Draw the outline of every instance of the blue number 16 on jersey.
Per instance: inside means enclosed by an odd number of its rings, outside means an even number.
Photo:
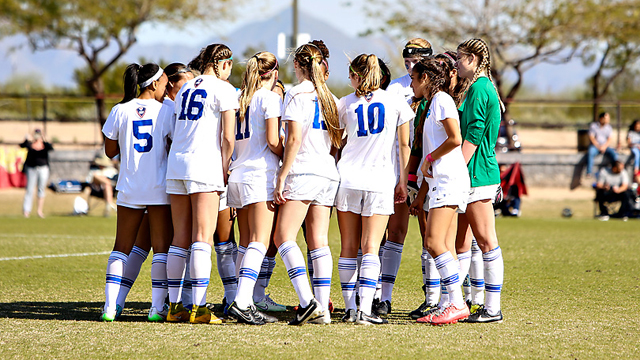
[[[207,97],[207,92],[203,89],[194,89],[192,93],[190,89],[182,93],[181,113],[180,113],[177,120],[192,120],[194,121],[200,119],[202,116],[204,108],[204,102]]]
[[[370,133],[371,134],[377,134],[381,132],[384,127],[385,113],[385,108],[383,104],[375,102],[369,105],[367,109],[367,121],[365,124],[364,113],[364,105],[360,104],[355,111],[357,115],[358,121],[358,127],[357,136],[362,137],[366,136]],[[376,109],[377,111],[377,124],[376,121]],[[367,125],[368,127],[368,132],[367,129]]]

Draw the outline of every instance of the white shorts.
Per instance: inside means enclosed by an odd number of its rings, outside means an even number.
[[[146,209],[147,207],[147,205],[141,205],[131,204],[121,200],[120,198],[117,198],[116,203],[116,205],[125,207],[133,209]]]
[[[385,193],[351,189],[340,187],[337,193],[335,204],[337,210],[343,212],[350,212],[364,216],[369,217],[375,214],[378,215],[390,215],[394,213],[394,192],[388,192]]]
[[[229,206],[239,209],[251,204],[262,202],[273,201],[273,195],[275,187],[275,177],[272,181],[266,181],[262,183],[255,182],[249,183],[243,183],[229,182],[228,187],[228,202]]]
[[[225,191],[225,187],[220,185],[208,184],[200,182],[188,180],[184,180],[166,179],[166,190],[167,194],[182,195],[187,195],[195,193],[217,192],[221,192]]]
[[[430,187],[428,197],[424,204],[423,209],[428,212],[431,208],[438,208],[446,206],[457,206],[456,213],[464,213],[468,204],[469,192],[469,183],[462,181],[452,182],[438,181],[438,179],[430,179],[428,184]]]
[[[223,211],[229,208],[228,201],[228,191],[226,188],[225,191],[221,193],[220,192],[219,212]]]
[[[310,174],[297,174],[295,175],[288,175],[285,181],[283,193],[286,200],[311,201],[311,205],[333,206],[335,201],[337,191],[340,182],[324,177]]]
[[[476,187],[471,187],[468,200],[468,204],[479,201],[484,200],[490,200],[494,204],[498,193],[501,189],[499,184],[495,184],[493,185],[482,186]]]

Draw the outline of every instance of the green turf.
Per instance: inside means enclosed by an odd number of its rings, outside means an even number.
[[[339,242],[335,219],[331,223],[330,239],[335,261],[332,297],[337,308],[331,325],[286,326],[290,313],[281,315],[281,323],[256,327],[229,323],[222,325],[157,324],[145,322],[150,299],[149,259],[144,265],[137,283],[132,290],[122,320],[108,324],[97,321],[104,298],[104,275],[108,255],[0,261],[0,358],[258,358],[265,359],[363,358],[450,357],[496,358],[640,358],[639,342],[640,328],[637,311],[640,307],[640,246],[637,221],[604,223],[588,219],[523,218],[497,220],[497,227],[505,262],[505,283],[502,295],[505,320],[502,324],[459,324],[442,327],[420,325],[407,319],[407,314],[421,302],[420,244],[416,222],[412,220],[394,293],[393,312],[389,326],[365,327],[339,323],[343,306],[337,272]],[[16,217],[0,217],[1,258],[52,254],[106,252],[111,249],[115,227],[115,218],[51,216],[45,219],[24,219]],[[279,258],[269,290],[278,302],[295,306],[298,301]],[[223,287],[216,272],[214,268],[207,301],[220,303]]]

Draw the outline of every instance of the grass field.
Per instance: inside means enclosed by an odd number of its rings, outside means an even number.
[[[393,311],[388,326],[364,327],[339,323],[343,306],[335,264],[332,297],[337,308],[331,325],[286,326],[291,313],[283,315],[281,323],[255,327],[230,323],[222,325],[154,324],[145,322],[150,300],[150,261],[144,264],[140,277],[131,292],[121,322],[103,323],[98,321],[104,298],[104,273],[115,230],[115,218],[61,216],[66,212],[68,198],[48,198],[47,212],[55,214],[44,219],[24,219],[19,216],[19,195],[4,192],[0,194],[0,358],[117,358],[278,358],[446,358],[470,356],[474,358],[629,358],[640,359],[640,320],[637,314],[640,307],[640,242],[638,221],[601,223],[590,219],[591,202],[580,200],[570,202],[577,216],[571,219],[561,219],[558,212],[568,204],[541,200],[525,205],[525,216],[518,219],[497,219],[497,228],[505,260],[505,283],[502,295],[505,320],[502,324],[459,324],[442,327],[421,325],[409,320],[407,314],[421,302],[420,243],[416,222],[412,221],[394,294]],[[297,299],[279,258],[269,290],[279,303],[297,305]],[[222,285],[214,269],[207,300],[218,304],[222,296]],[[335,218],[331,225],[330,238],[336,264],[340,247]],[[37,257],[46,255],[102,253],[102,254],[66,257]],[[17,257],[36,257],[27,259],[8,259]]]

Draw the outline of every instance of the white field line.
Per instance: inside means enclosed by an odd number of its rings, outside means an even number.
[[[38,255],[30,256],[14,257],[10,257],[0,258],[0,261],[25,260],[34,259],[55,258],[74,257],[94,256],[97,255],[106,255],[111,253],[109,250],[104,252],[83,253],[67,254],[60,254]]]

